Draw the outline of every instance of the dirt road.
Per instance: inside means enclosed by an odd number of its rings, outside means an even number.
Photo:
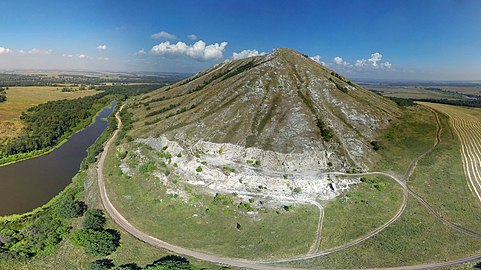
[[[122,126],[122,123],[118,113],[123,109],[123,105],[115,116],[118,122],[118,128],[107,142],[97,164],[97,173],[99,190],[102,202],[105,210],[117,224],[130,234],[141,241],[160,248],[166,249],[175,253],[186,256],[223,265],[227,265],[236,267],[263,270],[286,270],[301,269],[297,268],[271,265],[267,264],[274,261],[265,262],[233,258],[228,258],[191,250],[170,244],[147,234],[139,230],[127,221],[117,210],[112,204],[109,199],[105,188],[103,172],[105,160],[111,146],[116,137],[118,132]],[[404,203],[397,215],[392,218],[393,221],[387,223],[372,233],[340,247],[319,253],[306,255],[298,258],[282,260],[276,262],[289,262],[316,257],[332,253],[337,251],[354,245],[361,242],[382,230],[396,220],[404,210],[406,203]],[[447,262],[426,265],[410,266],[390,268],[381,268],[384,269],[404,269],[408,270],[423,269],[431,269],[456,265],[481,259],[481,254]],[[404,191],[406,191],[407,187],[404,182],[386,173],[380,172],[358,174],[360,175],[379,174],[388,176],[392,178],[402,186]],[[343,172],[334,172],[342,176]],[[405,193],[405,200],[407,200],[407,194]]]

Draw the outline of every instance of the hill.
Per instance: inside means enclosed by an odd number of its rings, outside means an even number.
[[[134,125],[141,137],[161,135],[176,141],[193,143],[203,141],[218,143],[228,143],[248,148],[252,147],[282,153],[315,153],[317,165],[327,170],[351,167],[359,167],[365,169],[371,165],[372,146],[370,142],[375,140],[378,131],[386,127],[391,119],[398,115],[398,108],[394,103],[378,95],[374,94],[301,54],[291,49],[279,49],[267,55],[232,61],[226,61],[181,82],[154,92],[141,102],[138,108],[133,111],[137,121]]]

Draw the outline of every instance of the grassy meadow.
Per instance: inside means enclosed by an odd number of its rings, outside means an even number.
[[[371,183],[365,182],[352,186],[348,192],[324,204],[324,215],[323,228],[321,236],[321,241],[320,250],[324,250],[336,247],[349,242],[365,235],[384,224],[396,214],[402,204],[403,198],[403,192],[401,187],[393,180],[385,176],[366,176],[365,179],[369,179]]]

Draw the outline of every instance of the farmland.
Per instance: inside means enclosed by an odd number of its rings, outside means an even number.
[[[457,107],[441,104],[421,103],[443,113],[449,116],[451,124],[459,138],[461,145],[461,153],[464,171],[468,182],[469,188],[473,195],[481,201],[481,136],[481,111],[477,109]]]

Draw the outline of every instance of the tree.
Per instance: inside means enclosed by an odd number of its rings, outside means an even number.
[[[138,264],[132,263],[127,263],[129,264],[125,264],[115,267],[114,270],[141,270],[142,268],[137,265]]]
[[[83,229],[75,232],[72,236],[71,240],[73,244],[78,245],[84,247],[85,252],[89,255],[94,256],[106,256],[110,254],[116,250],[119,245],[120,238],[118,233],[114,230],[107,230],[97,231],[89,229]]]
[[[110,269],[115,266],[114,265],[111,259],[102,259],[101,260],[97,260],[92,262],[88,264],[87,269],[90,270],[105,270]]]
[[[188,260],[183,257],[173,255],[169,255],[169,256],[162,257],[162,258],[149,265],[148,265],[143,269],[148,270],[188,270],[192,269],[192,268]]]
[[[106,220],[103,213],[100,209],[88,209],[85,214],[85,217],[83,223],[83,228],[85,229],[98,230],[102,230],[105,224]]]
[[[57,207],[56,211],[58,216],[62,218],[71,218],[76,217],[82,214],[83,210],[83,206],[82,208],[83,203],[76,201],[73,195],[67,195],[67,197],[61,201]]]

